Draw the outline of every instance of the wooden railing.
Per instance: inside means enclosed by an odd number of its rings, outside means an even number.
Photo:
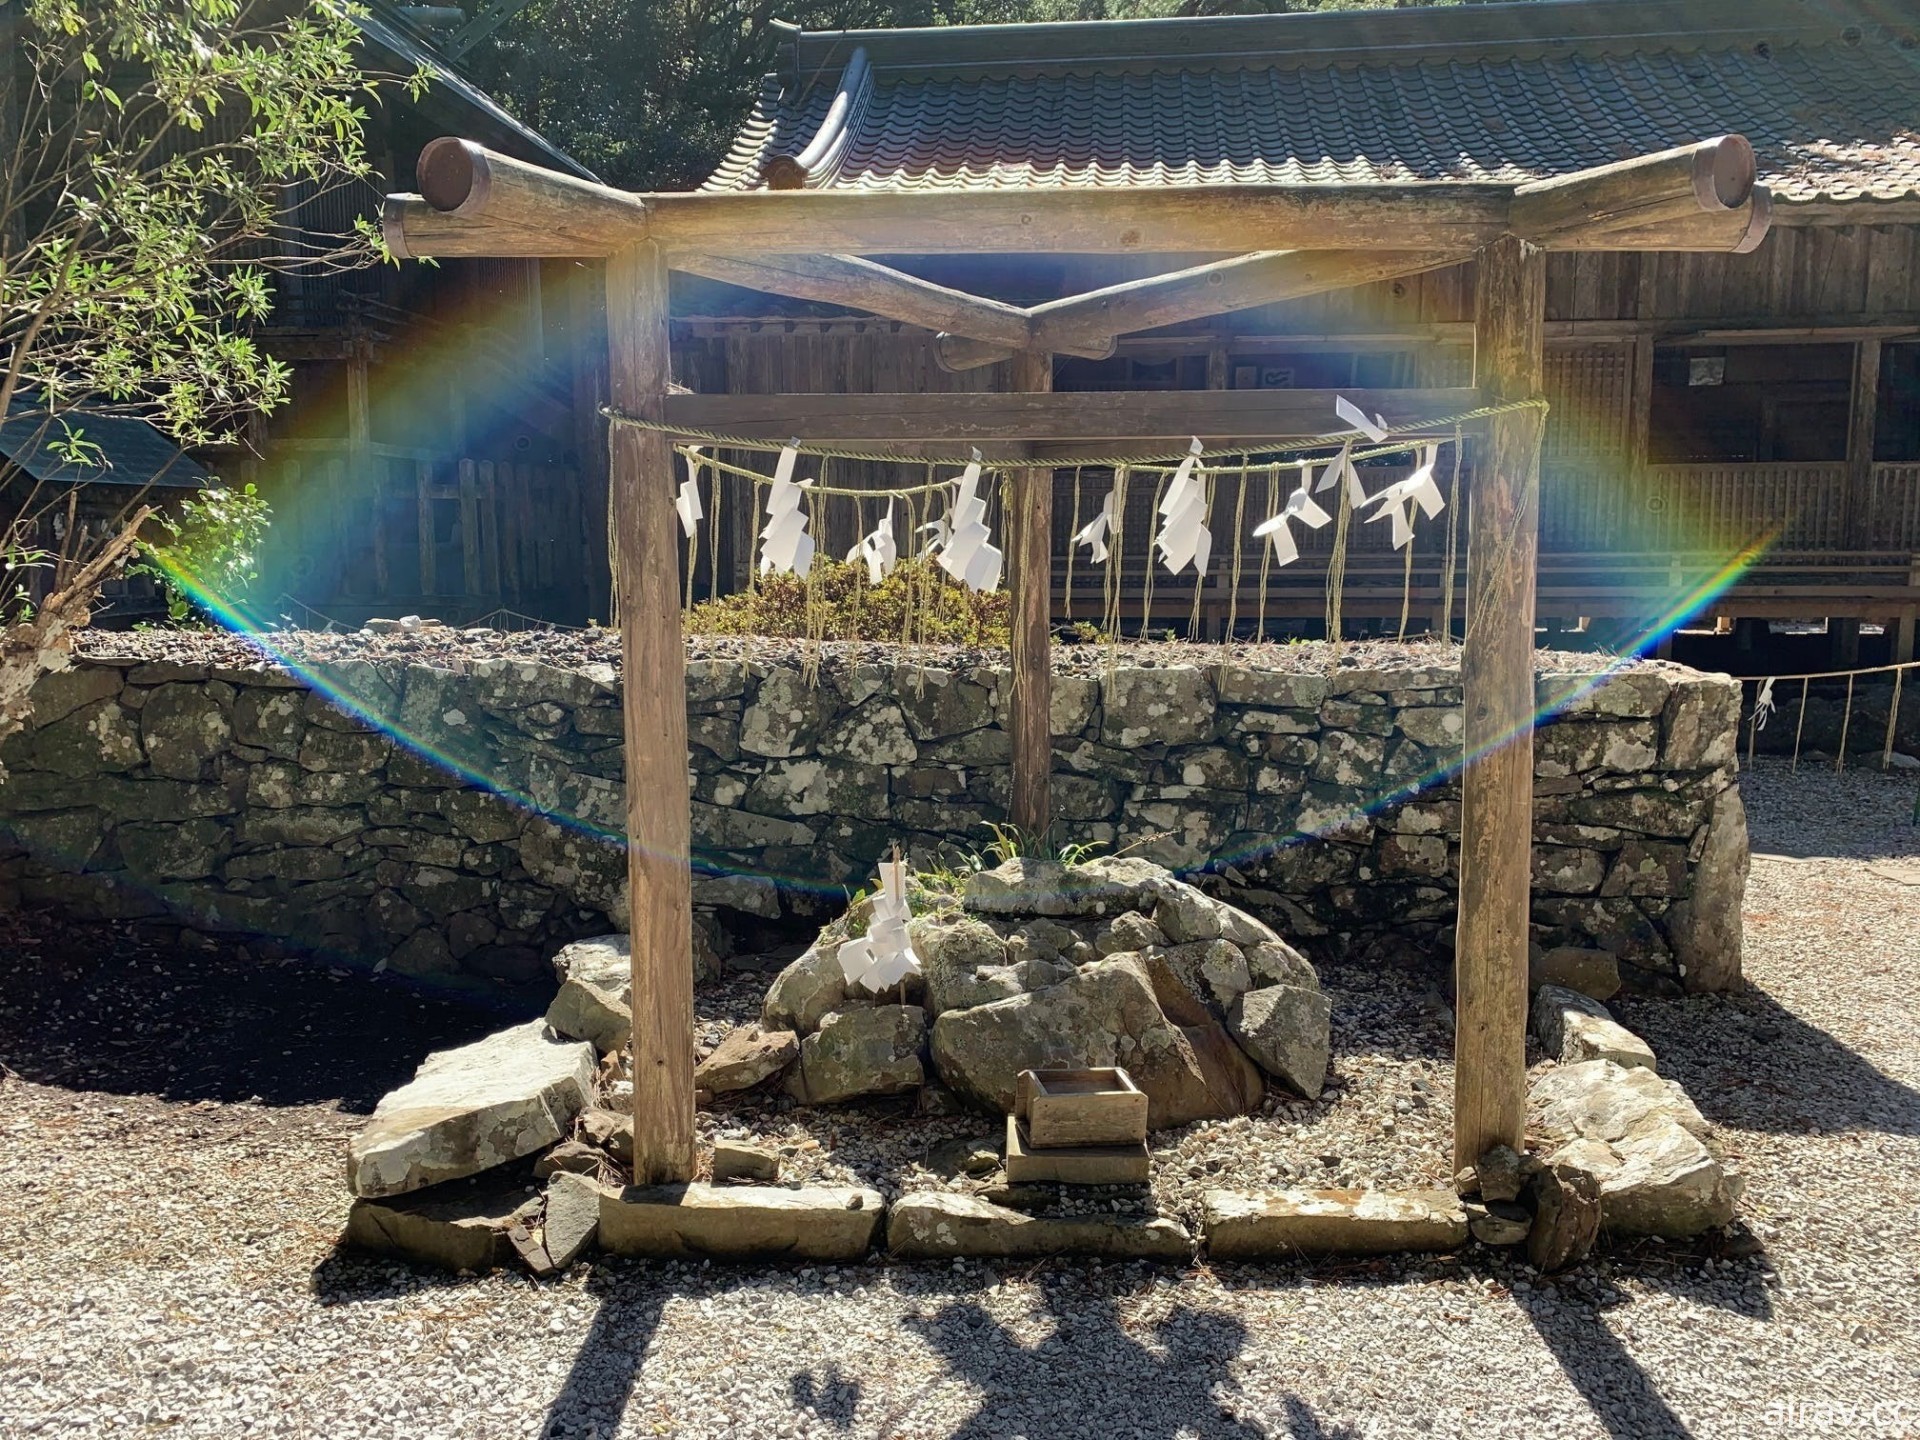
[[[1842,462],[1758,464],[1665,465],[1649,467],[1640,508],[1638,544],[1643,548],[1731,550],[1759,537],[1770,537],[1776,549],[1844,549],[1846,465]]]
[[[1920,549],[1920,463],[1883,463],[1873,466],[1869,513],[1869,541],[1875,548]]]
[[[527,609],[576,604],[585,539],[577,473],[567,467],[449,458],[435,451],[387,444],[304,440],[279,443],[259,468],[272,486],[268,497],[300,519],[292,589],[303,601],[377,609],[415,603],[451,620],[503,605]]]

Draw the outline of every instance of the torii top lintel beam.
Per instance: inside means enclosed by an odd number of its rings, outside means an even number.
[[[1751,251],[1769,231],[1772,203],[1744,138],[1727,136],[1527,185],[1458,184],[1147,187],[1137,190],[1055,188],[967,195],[957,224],[955,195],[933,192],[791,191],[638,195],[551,172],[449,137],[426,146],[417,167],[421,196],[388,196],[383,225],[396,256],[606,256],[645,240],[658,243],[674,268],[782,295],[837,304],[940,332],[940,363],[957,371],[1029,352],[1105,357],[1122,334],[1460,263],[1499,235],[1512,233],[1548,249]],[[1250,251],[1235,258],[1025,308],[966,294],[858,257],[863,253],[1010,252],[1146,253],[1198,250]]]
[[[1633,232],[1752,209],[1755,192],[1753,151],[1743,138],[1727,136],[1532,184],[1419,182],[1390,185],[1210,185],[1101,189],[1065,187],[965,194],[842,190],[640,194],[565,176],[447,137],[426,146],[419,163],[420,196],[390,196],[385,217],[388,242],[399,255],[605,255],[649,239],[671,256],[691,252],[720,255],[923,253],[1162,253],[1291,249],[1472,251],[1508,232],[1548,248],[1613,235],[1605,249],[1649,249]],[[1713,248],[1739,248],[1750,226],[1714,229]]]

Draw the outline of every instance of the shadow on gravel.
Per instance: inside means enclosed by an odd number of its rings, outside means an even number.
[[[1669,1405],[1629,1349],[1604,1320],[1605,1311],[1630,1305],[1635,1297],[1609,1277],[1574,1276],[1583,1293],[1572,1303],[1538,1292],[1512,1297],[1612,1440],[1637,1440],[1657,1436],[1664,1440],[1690,1440],[1693,1432]],[[1691,1302],[1762,1320],[1772,1318],[1772,1306],[1763,1287],[1747,1286],[1735,1297],[1693,1269],[1676,1267],[1669,1256],[1655,1256],[1640,1248],[1613,1256],[1624,1272]]]
[[[977,1300],[951,1301],[930,1315],[908,1317],[907,1323],[947,1362],[948,1372],[983,1391],[978,1408],[944,1432],[954,1440],[1001,1440],[1007,1436],[1135,1436],[1142,1440],[1194,1436],[1204,1440],[1241,1440],[1245,1437],[1328,1436],[1305,1405],[1288,1399],[1287,1430],[1277,1432],[1242,1414],[1231,1369],[1249,1338],[1244,1324],[1232,1316],[1178,1305],[1151,1321],[1123,1314],[1119,1297],[1108,1293],[1069,1304],[1063,1287],[1045,1283],[1041,1289],[1056,1326],[1053,1334],[1032,1347],[1019,1342]],[[878,1433],[891,1433],[909,1418],[904,1413],[879,1417]]]
[[[408,1080],[427,1052],[474,1039],[501,1027],[528,1007],[528,1000],[504,991],[498,1008],[420,991],[400,981],[316,962],[254,958],[235,947],[207,949],[149,943],[123,926],[70,924],[38,912],[0,921],[0,1061],[32,1083],[126,1095],[155,1094],[172,1101],[252,1102],[276,1107],[338,1101],[346,1111],[367,1112],[385,1092]]]
[[[1659,1056],[1661,1073],[1681,1083],[1707,1120],[1734,1128],[1773,1133],[1817,1133],[1861,1129],[1905,1137],[1920,1136],[1920,1092],[1884,1073],[1859,1053],[1786,1008],[1763,989],[1752,988],[1738,994],[1673,1000],[1617,1000],[1614,1004],[1624,1024],[1647,1039]]]
[[[649,1346],[671,1291],[623,1269],[596,1266],[588,1278],[587,1291],[601,1300],[595,1318],[537,1432],[541,1440],[564,1440],[611,1437],[619,1432]]]

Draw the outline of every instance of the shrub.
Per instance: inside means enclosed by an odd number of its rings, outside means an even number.
[[[1003,590],[982,594],[958,584],[927,560],[905,560],[877,585],[869,584],[864,564],[816,558],[812,575],[805,579],[786,573],[761,577],[755,590],[696,604],[688,616],[685,629],[690,633],[856,641],[905,641],[973,647],[1005,647],[1010,643],[1008,595]]]

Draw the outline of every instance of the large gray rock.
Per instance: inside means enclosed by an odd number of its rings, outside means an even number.
[[[902,1196],[890,1209],[886,1239],[891,1255],[901,1259],[944,1259],[956,1257],[1030,1258],[1058,1254],[1096,1255],[1119,1259],[1152,1259],[1184,1264],[1191,1256],[1192,1238],[1178,1222],[1163,1216],[1094,1215],[1053,1218],[1032,1215],[976,1198],[941,1192],[923,1192]]]
[[[1616,1022],[1603,1004],[1580,992],[1556,985],[1543,985],[1535,994],[1531,1010],[1531,1024],[1547,1054],[1564,1064],[1604,1059],[1626,1068],[1657,1069],[1655,1054],[1646,1042]]]
[[[1577,1140],[1559,1150],[1541,1166],[1531,1183],[1534,1217],[1527,1239],[1529,1264],[1548,1274],[1578,1263],[1588,1255],[1599,1235],[1602,1214],[1596,1161],[1604,1166],[1606,1147],[1595,1141]]]
[[[778,974],[769,988],[762,1007],[762,1027],[768,1031],[791,1030],[803,1036],[812,1033],[826,1014],[872,1003],[872,997],[850,991],[838,961],[839,942],[824,936]]]
[[[1277,984],[1291,985],[1309,989],[1320,989],[1317,974],[1304,956],[1285,941],[1276,938],[1271,941],[1245,946],[1244,950],[1254,988]]]
[[[1235,999],[1228,1013],[1228,1029],[1241,1046],[1265,1072],[1306,1098],[1317,1098],[1324,1085],[1330,1051],[1330,1003],[1321,991],[1296,985],[1280,984],[1249,991]]]
[[[1218,1026],[1204,1015],[1169,1017],[1139,956],[1119,955],[1084,965],[1067,980],[1023,995],[941,1015],[933,1025],[932,1056],[943,1081],[981,1105],[1010,1112],[1021,1070],[1050,1067],[1124,1066],[1149,1100],[1149,1125],[1157,1128],[1246,1112],[1260,1101],[1259,1078]]]
[[[233,735],[227,708],[204,687],[190,684],[166,684],[152,691],[141,711],[141,734],[150,764],[156,774],[174,780],[198,780],[207,762],[226,748]]]
[[[365,1128],[348,1143],[348,1176],[351,1193],[364,1198],[388,1197],[474,1174],[543,1149],[559,1140],[591,1092],[597,1059],[591,1043],[563,1041],[536,1019],[468,1045],[429,1055],[410,1083],[382,1098]]]
[[[1155,957],[1181,979],[1184,988],[1207,1004],[1217,1015],[1224,1017],[1228,1009],[1253,986],[1246,954],[1229,940],[1219,939],[1172,946],[1155,952]]]
[[[1191,744],[1212,738],[1216,695],[1204,672],[1195,666],[1177,665],[1152,668],[1122,668],[1113,672],[1105,683],[1102,740],[1106,744],[1127,750],[1150,744]]]
[[[884,1005],[831,1013],[801,1043],[798,1063],[787,1079],[788,1092],[802,1104],[835,1103],[864,1096],[901,1094],[919,1088],[926,1080],[920,1053],[926,1034],[926,1012],[917,1006]]]
[[[539,1249],[531,1253],[521,1250],[535,1274],[555,1274],[569,1268],[597,1238],[601,1200],[609,1189],[587,1175],[562,1171],[551,1176],[544,1197],[544,1209],[535,1240]]]
[[[742,714],[739,747],[752,755],[781,758],[804,754],[811,747],[827,719],[832,702],[828,689],[810,684],[798,669],[775,668],[761,681],[753,702]]]
[[[1729,1223],[1745,1183],[1741,1177],[1728,1171],[1710,1143],[1711,1130],[1682,1088],[1644,1068],[1627,1069],[1606,1060],[1592,1060],[1547,1070],[1534,1081],[1531,1097],[1538,1129],[1564,1144],[1549,1157],[1549,1167],[1578,1168],[1591,1176],[1599,1190],[1602,1226],[1612,1234],[1686,1238]]]
[[[1749,834],[1739,787],[1730,786],[1714,797],[1704,844],[1688,896],[1673,903],[1667,918],[1668,935],[1687,990],[1695,992],[1738,990],[1741,986],[1743,934],[1743,900],[1750,863]]]
[[[928,1014],[934,1018],[948,1010],[965,1008],[1018,994],[1024,988],[1009,966],[1007,943],[991,928],[973,916],[950,914],[916,916],[909,926],[910,941],[922,964]]]
[[[631,1032],[631,959],[628,935],[608,935],[573,942],[563,947],[551,961],[561,986],[546,1014],[547,1024],[560,1036],[589,1041],[604,1055],[625,1047]]]

